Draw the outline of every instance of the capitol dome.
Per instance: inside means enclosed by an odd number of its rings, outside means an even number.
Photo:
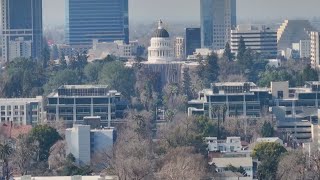
[[[161,19],[160,21],[159,19],[158,28],[155,30],[150,42],[150,46],[148,49],[148,62],[153,63],[159,63],[171,61],[174,59],[173,54],[173,49],[171,40],[169,34],[167,30],[163,28]]]
[[[154,33],[152,37],[165,38],[169,38],[169,34],[166,29],[162,28],[160,29],[158,28]]]

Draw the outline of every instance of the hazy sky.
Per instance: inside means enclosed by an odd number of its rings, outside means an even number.
[[[320,8],[320,0],[237,0],[238,12],[238,19],[246,20],[257,19],[261,20],[265,18],[270,19],[280,18],[283,19],[287,19],[299,17],[316,17],[320,16],[319,6]],[[132,22],[155,21],[160,18],[165,20],[176,21],[199,21],[199,0],[129,0],[130,10],[129,8],[130,20]],[[43,0],[44,12],[44,24],[49,25],[60,24],[64,24],[64,0]]]

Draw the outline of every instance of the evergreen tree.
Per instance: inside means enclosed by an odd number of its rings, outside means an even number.
[[[67,62],[66,61],[64,52],[61,52],[61,56],[59,62],[59,63],[62,68],[63,69],[67,68]]]
[[[273,137],[274,135],[274,130],[270,122],[264,122],[264,123],[261,129],[261,133],[262,137]]]
[[[232,61],[233,59],[234,58],[232,53],[231,50],[229,42],[227,42],[225,46],[224,54],[223,54],[225,58],[227,58],[228,61]]]
[[[246,47],[243,37],[241,36],[239,41],[238,48],[238,52],[237,57],[238,61],[244,60],[243,59],[244,55],[246,51]]]
[[[41,64],[42,64],[44,68],[46,68],[50,60],[50,49],[47,43],[46,39],[44,39],[43,43],[43,45],[44,43],[43,48],[41,52]]]
[[[192,98],[192,94],[191,79],[189,72],[189,68],[184,68],[183,70],[183,74],[182,89],[182,93],[183,91],[184,95],[187,95],[188,99]]]

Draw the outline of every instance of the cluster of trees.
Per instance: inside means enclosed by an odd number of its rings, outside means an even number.
[[[112,151],[105,151],[98,155],[94,164],[99,164],[107,173],[119,176],[120,179],[202,179],[215,172],[208,166],[206,158],[206,146],[202,140],[203,136],[216,135],[216,131],[213,122],[208,119],[203,117],[193,118],[189,118],[184,115],[177,115],[167,124],[162,127],[159,131],[157,140],[152,139],[153,130],[152,119],[152,114],[145,112],[138,113],[132,111],[127,118],[127,123],[123,124],[119,129],[119,135]]]
[[[32,128],[30,132],[23,133],[16,137],[7,137],[1,133],[0,150],[0,158],[1,162],[0,164],[1,170],[0,178],[8,179],[13,175],[31,175],[35,176],[52,175],[70,176],[71,175],[87,175],[92,173],[90,166],[79,166],[75,163],[75,159],[72,154],[66,155],[66,144],[64,138],[64,129],[61,125],[60,128],[53,126],[57,124],[45,124],[41,125],[38,125]],[[10,128],[15,128],[14,126]]]

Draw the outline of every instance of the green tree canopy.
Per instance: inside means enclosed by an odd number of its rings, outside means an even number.
[[[113,61],[115,62],[106,63],[103,67],[99,76],[99,83],[108,85],[112,88],[122,93],[127,98],[133,95],[134,95],[134,87],[136,79],[135,80],[134,70],[129,68],[125,67],[123,62],[117,61]]]
[[[224,54],[223,55],[228,61],[232,61],[234,58],[234,56],[232,52],[231,51],[230,45],[228,41],[225,46]]]
[[[263,126],[261,128],[261,135],[264,137],[273,137],[274,135],[274,129],[271,124],[270,122],[264,122]]]
[[[22,58],[17,58],[10,62],[7,66],[5,73],[2,75],[5,77],[4,82],[4,86],[3,93],[5,97],[29,97],[33,95],[41,95],[43,91],[42,92],[42,87],[45,83],[46,79],[44,70],[42,67],[42,65],[30,59]],[[37,92],[39,93],[32,94],[32,92]]]
[[[261,163],[258,168],[258,175],[259,179],[269,179],[271,180],[276,178],[277,168],[281,155],[282,155],[288,151],[283,147],[283,146],[278,143],[271,142],[267,142],[265,143],[258,143],[255,147],[252,154],[253,157],[258,159]]]
[[[52,76],[44,87],[45,91],[45,93],[49,93],[58,88],[62,85],[73,85],[81,83],[81,79],[80,79],[77,71],[75,70],[65,69],[57,72]]]
[[[53,144],[54,145],[58,140],[62,139],[57,131],[57,130],[47,125],[38,125],[32,129],[30,133],[30,138],[31,138],[39,143],[39,160],[41,161],[45,161],[48,159],[49,155],[49,151]]]

